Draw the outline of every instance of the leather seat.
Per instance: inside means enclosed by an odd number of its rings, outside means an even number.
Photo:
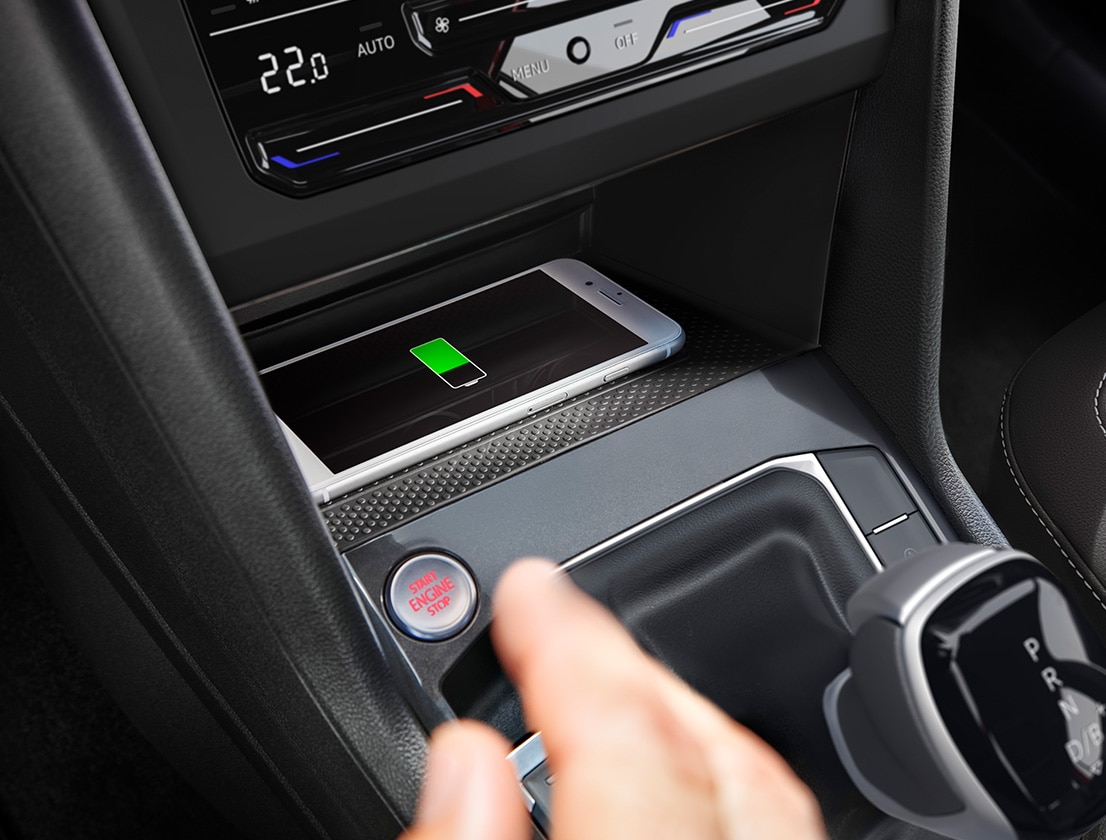
[[[1041,346],[1014,376],[1004,398],[988,503],[998,523],[1014,546],[1032,553],[1048,565],[1081,601],[1087,614],[1106,637],[1106,303],[1102,303],[1061,330]]]

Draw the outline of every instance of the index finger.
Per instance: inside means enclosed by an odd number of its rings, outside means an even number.
[[[529,727],[541,731],[550,764],[557,776],[552,816],[556,832],[573,838],[663,836],[720,837],[713,781],[700,744],[679,718],[657,682],[673,678],[641,650],[614,617],[544,561],[525,560],[508,569],[497,587],[492,635],[502,663],[521,693]]]

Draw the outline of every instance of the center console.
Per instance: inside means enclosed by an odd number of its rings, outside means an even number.
[[[521,555],[547,556],[614,611],[645,647],[781,751],[818,795],[832,837],[917,836],[870,805],[844,772],[822,713],[822,690],[849,665],[848,598],[873,575],[972,531],[935,478],[925,417],[904,420],[891,396],[925,375],[913,329],[926,322],[930,276],[876,272],[847,258],[871,253],[856,186],[880,141],[871,127],[887,115],[912,55],[891,46],[934,36],[929,3],[834,0],[471,2],[89,0],[88,7],[141,127],[134,146],[148,142],[166,209],[188,233],[173,265],[189,265],[193,281],[140,287],[170,300],[194,294],[223,333],[167,316],[156,348],[174,347],[201,378],[233,370],[235,387],[211,382],[210,419],[188,404],[179,439],[161,421],[149,436],[175,443],[152,493],[201,486],[194,518],[217,550],[166,563],[153,549],[122,565],[144,588],[126,609],[160,604],[172,657],[157,667],[187,674],[207,726],[236,732],[235,747],[310,835],[316,819],[333,836],[393,836],[414,807],[426,731],[455,715],[483,719],[519,746],[534,742],[489,644],[490,596],[503,569]],[[552,260],[572,257],[592,266],[680,323],[687,340],[672,358],[461,442],[394,473],[312,498],[280,434],[257,373]],[[230,391],[260,432],[239,434],[215,395]],[[895,185],[924,155],[897,155],[870,180]],[[62,155],[79,184],[90,163]],[[119,500],[104,482],[90,506]],[[541,765],[533,753],[518,765],[524,777]],[[900,248],[926,226],[906,224]],[[138,368],[155,349],[131,347]],[[219,363],[194,363],[213,346]],[[215,788],[193,764],[190,779]],[[873,387],[869,364],[888,376]],[[168,754],[182,749],[161,731]]]
[[[821,690],[847,663],[846,598],[876,570],[955,536],[892,436],[818,346],[826,267],[857,87],[877,75],[891,29],[890,4],[877,0],[697,2],[364,2],[226,4],[189,0],[179,8],[122,0],[94,0],[96,10],[257,370],[264,370],[550,259],[572,256],[602,271],[682,324],[686,346],[672,358],[319,503],[321,516],[403,695],[427,730],[456,715],[483,719],[519,745],[529,738],[517,697],[499,670],[487,636],[491,593],[504,567],[524,554],[551,557],[618,614],[648,649],[783,752],[817,793],[834,836],[879,830],[885,820],[842,776],[818,710]],[[156,45],[133,34],[157,29],[165,36]]]
[[[484,720],[519,745],[529,737],[517,696],[500,671],[487,638],[491,593],[501,572],[520,555],[554,558],[582,586],[614,610],[642,644],[686,680],[779,749],[818,796],[832,836],[855,837],[886,829],[886,817],[867,804],[842,774],[820,711],[821,691],[848,663],[849,636],[843,605],[856,588],[885,565],[897,564],[954,536],[900,451],[824,355],[814,350],[732,377],[659,410],[634,412],[679,387],[672,381],[707,374],[702,360],[678,362],[614,389],[503,434],[545,455],[499,475],[495,465],[512,460],[503,439],[477,442],[401,479],[352,495],[325,512],[373,620],[394,644],[392,659],[429,723],[460,715]],[[458,616],[445,637],[432,642],[396,617],[411,616],[412,591],[395,583],[413,557],[444,559],[424,567],[436,581],[449,579],[451,565],[471,581],[475,610],[467,599],[445,605],[443,613]],[[581,444],[572,433],[575,419],[612,407],[623,411],[616,428]],[[812,449],[795,451],[799,439]]]

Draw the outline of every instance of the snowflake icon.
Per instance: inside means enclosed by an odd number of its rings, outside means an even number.
[[[450,28],[450,20],[446,17],[438,17],[435,21],[435,31],[440,34],[445,34],[449,32]]]

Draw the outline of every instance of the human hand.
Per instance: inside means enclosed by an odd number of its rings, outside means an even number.
[[[521,560],[506,571],[495,592],[492,640],[506,672],[518,688],[530,729],[541,732],[550,767],[556,775],[551,818],[554,837],[576,840],[613,840],[650,837],[731,840],[786,838],[790,840],[824,840],[825,832],[816,800],[781,757],[757,736],[737,723],[643,652],[615,618],[545,560]],[[403,840],[527,840],[532,833],[513,770],[505,759],[512,745],[484,724],[464,721],[439,726],[431,740],[428,768],[416,822]]]

